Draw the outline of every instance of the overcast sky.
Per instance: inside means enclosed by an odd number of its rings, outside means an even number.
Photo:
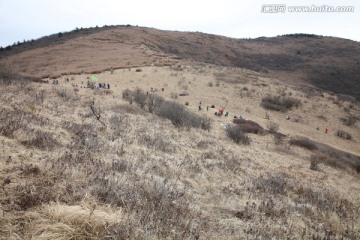
[[[291,33],[307,33],[340,37],[360,41],[360,1],[356,0],[310,0],[228,0],[215,1],[211,0],[184,0],[180,1],[170,0],[42,0],[0,0],[0,46],[5,47],[19,41],[35,39],[55,33],[72,30],[78,27],[91,27],[109,25],[122,25],[127,24],[150,27],[166,30],[191,31],[198,31],[207,33],[223,35],[236,38],[254,38],[262,36],[274,36]],[[344,6],[353,6],[355,11],[346,13],[332,12],[290,12],[288,8],[292,6],[313,6],[319,6],[325,5],[333,7]],[[286,10],[281,13],[262,13],[271,9],[267,4],[286,4]]]

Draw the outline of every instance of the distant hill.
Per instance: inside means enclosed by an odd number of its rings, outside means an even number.
[[[262,37],[254,39],[237,39],[196,32],[165,31],[149,28],[128,26],[109,26],[98,28],[77,29],[70,32],[60,33],[8,47],[1,50],[0,55],[0,64],[11,64],[13,68],[22,74],[43,77],[55,77],[62,74],[88,72],[98,72],[112,68],[121,68],[156,65],[173,65],[180,59],[189,60],[225,66],[241,67],[260,72],[270,74],[285,81],[298,84],[310,84],[324,90],[360,98],[360,76],[357,71],[360,67],[360,43],[354,41],[331,37],[326,37],[309,34],[292,34],[270,38]]]

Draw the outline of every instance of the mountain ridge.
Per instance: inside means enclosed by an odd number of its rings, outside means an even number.
[[[43,78],[48,77],[56,77],[60,75],[72,73],[76,74],[103,71],[113,68],[121,68],[157,65],[174,65],[180,60],[187,60],[223,66],[246,68],[250,70],[273,75],[282,80],[296,84],[312,85],[323,90],[351,96],[358,99],[360,95],[360,78],[356,71],[360,66],[360,45],[356,41],[310,34],[291,34],[268,38],[261,37],[253,39],[236,39],[218,35],[196,32],[167,31],[151,28],[123,25],[125,26],[107,26],[100,28],[78,29],[68,32],[55,34],[41,38],[33,42],[27,42],[14,47],[10,50],[4,50],[0,52],[0,64],[11,64],[16,70],[25,75],[30,75]],[[54,55],[61,61],[49,61],[49,55]],[[28,70],[20,65],[27,65],[30,63]]]

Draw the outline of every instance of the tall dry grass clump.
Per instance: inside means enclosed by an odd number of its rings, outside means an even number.
[[[250,139],[249,137],[239,126],[235,125],[228,125],[225,130],[226,130],[227,136],[231,139],[236,143],[241,143],[245,145],[249,145],[250,143]]]
[[[182,105],[178,103],[174,102],[165,101],[158,109],[155,113],[159,116],[170,120],[175,126],[180,127],[190,127],[199,128],[205,130],[210,130],[211,128],[211,119],[204,116],[201,116],[188,110]]]
[[[28,225],[28,230],[25,238],[48,239],[104,239],[109,238],[111,233],[120,225],[125,225],[123,217],[124,217],[123,210],[115,210],[110,208],[95,206],[97,205],[88,206],[85,204],[71,206],[59,203],[50,203],[52,204],[43,205],[38,211],[26,213],[26,216],[30,221]],[[126,238],[126,236],[119,235],[117,238]]]
[[[264,108],[267,109],[277,111],[285,112],[293,108],[296,108],[300,106],[301,105],[301,101],[298,99],[291,97],[283,96],[279,96],[267,95],[266,97],[262,98],[261,103],[260,105]]]
[[[337,136],[344,139],[348,140],[352,140],[352,135],[349,133],[343,130],[337,130],[336,132],[336,136]]]
[[[146,93],[139,88],[133,91],[127,89],[123,91],[123,98],[131,103],[133,101],[138,104],[141,109],[144,109],[146,105],[148,110],[151,113],[155,113],[157,116],[168,119],[172,122],[174,126],[179,127],[199,128],[205,130],[211,130],[211,119],[205,116],[201,116],[188,110],[182,105],[174,101],[167,101],[161,97],[156,95],[153,93]]]

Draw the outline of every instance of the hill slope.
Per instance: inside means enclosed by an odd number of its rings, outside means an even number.
[[[210,45],[189,52],[183,42],[216,41],[222,50],[221,44],[237,40],[194,33],[167,32],[150,29],[124,27],[107,29],[85,34],[80,31],[63,35],[55,45],[50,41],[38,42],[24,51],[20,48],[2,55],[1,62],[14,64],[13,69],[0,67],[0,184],[0,239],[221,239],[343,239],[354,240],[360,238],[360,118],[360,105],[351,98],[319,90],[310,86],[300,86],[295,77],[307,84],[294,69],[271,70],[267,62],[257,64],[262,72],[230,66],[227,58],[218,58],[208,50]],[[24,75],[53,76],[53,80],[38,81],[18,75],[17,71]],[[265,52],[264,38],[248,44],[260,48]],[[228,115],[217,116],[219,108],[224,108]],[[274,47],[267,54],[278,54],[281,49]],[[295,38],[302,45],[308,41]],[[272,39],[278,42],[286,37]],[[203,63],[210,60],[218,64]],[[59,39],[55,34],[50,39]],[[173,45],[177,50],[169,49]]]
[[[146,67],[114,70],[96,74],[100,82],[110,83],[111,89],[92,89],[85,86],[92,74],[70,75],[57,78],[59,84],[14,81],[9,85],[2,83],[0,89],[0,141],[2,145],[0,160],[0,239],[29,239],[34,237],[49,239],[147,239],[242,239],[293,238],[297,239],[328,238],[359,239],[360,223],[357,217],[360,213],[359,144],[360,136],[358,120],[353,126],[344,126],[339,116],[358,115],[360,106],[355,105],[344,112],[343,108],[351,104],[325,93],[315,92],[309,95],[296,88],[245,69],[192,64],[163,67]],[[133,90],[142,87],[145,96],[158,96],[181,105],[188,101],[187,111],[212,120],[210,131],[173,124],[157,112],[149,113],[148,103],[141,109],[141,97],[135,98],[132,105],[123,99],[125,89]],[[237,144],[227,137],[224,128],[230,124],[233,115],[241,115],[265,128],[272,123],[279,124],[280,139],[267,132],[249,133],[250,145]],[[284,112],[266,111],[259,104],[267,93],[291,96],[301,101],[302,105],[287,112],[291,119],[287,120]],[[218,108],[227,102],[226,109],[232,115],[219,117],[214,115],[214,109],[205,107],[214,104]],[[336,130],[343,130],[351,134],[351,140],[336,136]],[[144,92],[164,88],[149,95]],[[204,110],[197,111],[200,100]],[[185,90],[189,95],[179,96]],[[329,127],[328,133],[323,132],[325,127]]]
[[[178,58],[217,65],[239,67],[270,74],[288,82],[314,85],[322,89],[340,94],[350,95],[357,98],[360,96],[360,78],[357,72],[360,66],[360,46],[358,42],[343,39],[303,34],[295,34],[272,38],[242,39],[234,39],[210,34],[166,31],[147,28],[122,26],[91,29],[76,30],[72,32],[43,38],[37,41],[21,44],[8,51],[1,51],[0,56],[0,63],[12,64],[16,70],[24,74],[42,77],[51,76],[55,77],[62,74],[100,71],[111,68],[123,68],[135,66],[150,66],[154,64],[160,66],[174,64]]]

